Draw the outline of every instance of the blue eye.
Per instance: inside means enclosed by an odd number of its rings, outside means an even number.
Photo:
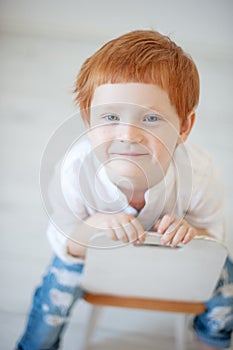
[[[149,122],[155,122],[159,121],[159,117],[152,115],[150,116],[145,117],[144,121]]]
[[[112,115],[106,115],[105,118],[106,120],[111,121],[119,121],[120,120],[119,117]]]

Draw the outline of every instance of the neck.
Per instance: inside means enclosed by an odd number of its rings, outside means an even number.
[[[129,190],[123,189],[121,187],[121,190],[126,196],[130,205],[135,208],[135,209],[140,210],[144,207],[145,203],[145,199],[144,198],[145,192],[144,190],[134,191],[133,192]]]
[[[129,201],[129,205],[139,211],[145,206],[145,201],[143,197],[143,200],[139,201],[135,201],[133,200]]]

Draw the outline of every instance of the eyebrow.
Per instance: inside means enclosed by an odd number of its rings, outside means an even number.
[[[153,106],[147,106],[149,107],[145,107],[145,108],[154,112],[160,116],[164,118],[167,118],[167,116],[166,116],[162,113],[161,113]]]
[[[124,104],[126,103],[123,102],[114,102],[110,103],[105,103],[93,105],[92,107],[98,107],[96,108],[105,107],[113,107],[117,105]]]
[[[102,104],[91,106],[91,112],[95,113],[97,110],[97,113],[107,112],[111,112],[111,110],[116,111],[117,109],[117,103],[113,104],[109,104],[105,103],[107,104]],[[118,106],[120,104],[119,102]]]

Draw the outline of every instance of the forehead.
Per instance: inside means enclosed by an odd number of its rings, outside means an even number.
[[[153,109],[162,113],[167,114],[176,113],[175,108],[171,104],[167,92],[158,86],[153,84],[135,83],[121,83],[119,84],[104,84],[99,86],[95,89],[91,105],[92,107],[109,104],[110,105],[122,103],[128,104],[132,104],[144,107],[148,109]]]
[[[125,103],[136,104],[148,107],[151,102],[156,101],[156,96],[158,95],[163,96],[165,99],[169,97],[166,92],[156,85],[139,83],[118,83],[116,84],[104,84],[99,86],[95,89],[92,101],[93,106],[101,104],[121,103]]]

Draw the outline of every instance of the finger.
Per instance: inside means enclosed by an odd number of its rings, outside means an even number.
[[[131,221],[131,223],[135,228],[137,235],[137,240],[138,240],[143,243],[145,241],[146,237],[146,233],[143,226],[140,222],[139,220],[134,217],[133,218]]]
[[[158,231],[159,226],[161,221],[161,219],[159,219],[154,226],[153,230],[156,231]]]
[[[182,242],[188,230],[188,227],[184,225],[183,225],[181,226],[180,226],[178,230],[176,232],[172,240],[171,245],[172,247],[176,247],[180,242]]]
[[[129,242],[129,238],[126,230],[126,226],[129,231],[129,229],[130,223],[128,222],[121,222],[121,223],[117,225],[119,226],[115,226],[114,230],[116,237],[117,235],[118,240],[119,240],[126,243]]]
[[[113,229],[110,228],[106,230],[106,236],[111,239],[115,241],[118,240],[118,239]]]
[[[171,224],[163,234],[163,236],[161,238],[161,243],[163,244],[167,244],[172,242],[172,240],[176,233],[179,227],[177,222],[173,222],[175,223]]]
[[[113,220],[111,225],[111,229],[114,231],[115,239],[116,240],[120,240],[124,242],[128,242],[128,238],[126,234],[123,226],[125,225],[121,222],[116,221],[118,220]]]
[[[117,238],[117,240],[119,240],[125,243],[129,242],[128,236],[127,235],[123,226],[121,226],[116,228],[115,227],[114,232]]]
[[[175,219],[175,217],[171,215],[165,215],[161,220],[158,226],[158,231],[159,233],[164,234],[165,232],[174,221]]]
[[[183,240],[183,243],[186,244],[192,240],[195,236],[197,232],[196,231],[193,227],[190,227],[187,232]]]
[[[124,230],[128,238],[128,241],[132,243],[132,242],[136,242],[138,238],[138,236],[136,228],[132,223],[133,222],[130,222],[124,225]]]

